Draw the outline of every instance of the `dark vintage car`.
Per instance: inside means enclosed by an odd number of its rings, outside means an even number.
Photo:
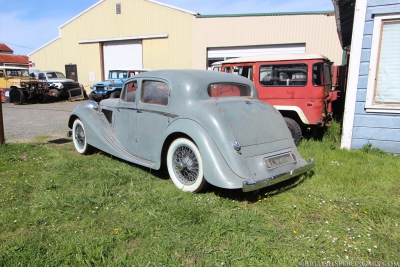
[[[94,147],[124,160],[154,169],[159,169],[163,166],[167,167],[171,179],[178,188],[185,191],[200,192],[207,183],[223,188],[240,188],[245,192],[259,189],[304,173],[313,167],[314,163],[313,159],[308,163],[300,156],[289,130],[281,114],[271,105],[259,101],[255,86],[250,80],[240,76],[219,72],[196,70],[161,70],[143,73],[136,75],[125,82],[119,99],[105,99],[98,104],[94,101],[89,101],[85,106],[81,105],[73,110],[68,123],[76,150],[82,154],[86,154]]]

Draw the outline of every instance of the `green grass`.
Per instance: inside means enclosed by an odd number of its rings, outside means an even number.
[[[6,144],[0,148],[0,266],[298,266],[306,261],[336,261],[347,262],[378,261],[393,262],[400,267],[400,184],[399,157],[388,155],[371,147],[351,152],[337,148],[340,138],[340,127],[335,123],[325,135],[322,141],[304,140],[298,148],[305,159],[315,158],[316,166],[311,172],[288,183],[255,192],[244,193],[239,190],[226,190],[212,187],[204,194],[181,193],[170,181],[164,172],[156,172],[121,161],[101,153],[85,156],[78,155],[70,141],[63,143],[47,143],[43,142]]]

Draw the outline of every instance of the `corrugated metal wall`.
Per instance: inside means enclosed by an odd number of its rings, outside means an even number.
[[[329,15],[325,14],[278,15],[238,17],[216,17],[198,18],[194,21],[193,32],[193,68],[206,69],[206,62],[207,48],[214,47],[235,46],[268,45],[306,43],[306,53],[319,53],[325,55],[337,65],[342,64],[342,49],[338,38],[334,13]]]
[[[158,39],[143,39],[143,67],[147,69],[178,68],[191,68],[192,64],[192,24],[195,17],[188,13],[144,0],[107,0],[102,2],[60,28],[61,37],[48,45],[30,55],[30,59],[36,64],[35,68],[42,69],[53,69],[65,72],[65,65],[71,63],[77,65],[79,82],[88,87],[94,82],[89,80],[89,72],[95,72],[95,82],[101,80],[101,53],[98,43],[78,44],[78,41],[87,40],[164,34],[168,34],[168,38]],[[121,14],[116,14],[116,3],[121,4]]]

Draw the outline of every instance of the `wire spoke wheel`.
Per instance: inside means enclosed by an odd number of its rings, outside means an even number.
[[[77,144],[81,149],[84,148],[85,144],[85,139],[86,141],[84,130],[82,126],[81,125],[77,125],[75,133],[75,137],[77,141]]]
[[[194,153],[189,147],[185,146],[180,146],[175,152],[173,156],[174,171],[178,179],[184,184],[189,185],[194,183],[198,177],[199,171],[198,161]]]
[[[88,144],[87,139],[87,138],[84,126],[81,120],[80,119],[76,119],[73,124],[72,131],[73,142],[76,149],[78,153],[83,154],[89,154],[92,150],[92,146]]]
[[[192,141],[185,138],[179,138],[172,142],[168,150],[167,157],[167,165],[169,174],[174,184],[180,189],[184,191],[193,192],[199,192],[203,190],[207,184],[207,183],[204,177],[203,168],[203,164],[202,157],[198,148]]]

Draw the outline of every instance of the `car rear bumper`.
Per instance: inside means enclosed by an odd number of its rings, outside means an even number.
[[[310,162],[302,167],[298,168],[286,173],[279,174],[269,178],[256,181],[247,181],[243,182],[243,186],[242,188],[243,192],[247,192],[256,190],[273,185],[304,173],[313,168],[315,164],[315,163],[314,159],[311,159]]]

